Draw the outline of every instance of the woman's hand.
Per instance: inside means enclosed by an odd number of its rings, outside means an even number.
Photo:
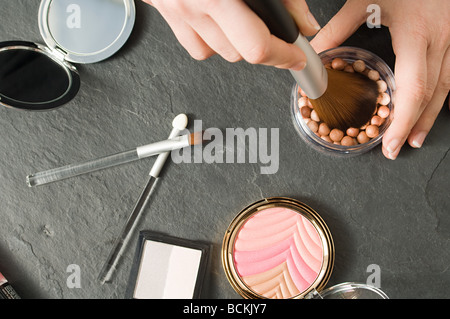
[[[297,46],[287,43],[272,35],[262,20],[241,0],[143,0],[156,8],[169,24],[181,44],[193,58],[200,60],[206,59],[213,55],[218,54],[228,61],[233,62],[244,60],[250,63],[269,65],[285,69],[301,70],[305,67],[306,57]],[[317,33],[320,27],[310,12],[305,0],[283,0],[286,6],[293,16],[303,34],[311,36]]]
[[[389,28],[392,38],[393,49],[396,55],[395,76],[397,87],[395,99],[395,109],[393,122],[384,135],[382,151],[385,156],[392,160],[396,159],[402,147],[406,141],[414,148],[420,148],[434,123],[443,106],[450,89],[450,2],[439,0],[348,0],[344,6],[328,24],[320,31],[311,43],[317,52],[338,46],[357,30],[366,20],[368,16],[367,9],[370,4],[378,4],[381,9],[381,23]]]

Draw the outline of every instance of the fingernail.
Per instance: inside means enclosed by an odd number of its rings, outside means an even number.
[[[427,132],[420,132],[416,134],[411,144],[415,148],[421,148],[424,142],[427,135]]]
[[[389,144],[387,148],[388,153],[390,154],[394,154],[400,146],[400,140],[398,139],[393,139]]]
[[[306,66],[306,62],[304,61],[302,61],[290,69],[294,70],[292,71],[299,71],[303,70]]]
[[[310,11],[309,13],[308,11],[307,16],[310,23],[316,30],[320,30],[321,28],[321,27],[315,18]]]
[[[391,160],[396,160],[396,158],[395,154],[391,153],[388,153],[388,158]]]
[[[389,144],[386,149],[388,153],[388,158],[392,160],[394,160],[396,159],[399,152],[399,148],[401,147],[401,141],[398,139],[393,139]]]

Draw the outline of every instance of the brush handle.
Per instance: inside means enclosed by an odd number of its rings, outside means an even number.
[[[140,196],[133,209],[120,235],[116,240],[112,249],[99,275],[98,279],[102,284],[112,282],[112,277],[122,256],[130,241],[131,235],[136,227],[138,221],[142,216],[149,201],[158,179],[150,175],[146,184],[142,191]]]
[[[62,167],[40,172],[27,176],[27,183],[29,187],[32,187],[49,183],[80,175],[115,166],[131,162],[140,159],[136,150],[131,150],[129,151],[123,152],[80,163],[67,165]]]
[[[304,36],[300,32],[296,23],[288,11],[280,0],[244,0],[245,3],[262,19],[273,35],[289,43],[292,43],[300,48],[305,54],[307,58],[307,65],[303,70],[299,71],[290,70],[292,75],[307,96],[312,99],[316,99],[320,97],[325,93],[328,83],[328,76],[325,68],[320,58]]]
[[[61,167],[33,174],[27,176],[26,180],[29,187],[37,186],[96,171],[127,163],[174,150],[183,148],[190,145],[188,135],[186,135],[138,147],[135,149],[104,157],[75,164],[71,164]],[[160,174],[157,170],[154,174]]]

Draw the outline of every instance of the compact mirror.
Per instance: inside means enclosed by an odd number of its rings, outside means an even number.
[[[34,110],[46,110],[55,108],[68,102],[76,96],[80,86],[80,80],[79,75],[75,67],[69,63],[94,63],[106,59],[118,51],[128,39],[134,25],[135,17],[135,6],[133,0],[42,0],[39,11],[39,29],[47,46],[23,41],[9,41],[0,43],[0,104],[17,109]]]
[[[57,107],[71,100],[77,94],[80,84],[79,75],[74,68],[54,58],[46,48],[33,43],[16,41],[18,42],[6,42],[0,43],[0,102],[2,105],[19,109],[32,110],[44,110]]]

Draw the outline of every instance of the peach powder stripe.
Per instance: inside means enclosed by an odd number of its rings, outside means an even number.
[[[270,208],[257,213],[242,226],[235,240],[234,255],[235,266],[240,276],[249,287],[256,292],[268,298],[276,297],[283,298],[290,298],[304,291],[314,282],[321,268],[323,260],[323,249],[318,232],[308,220],[300,214],[287,208]]]

